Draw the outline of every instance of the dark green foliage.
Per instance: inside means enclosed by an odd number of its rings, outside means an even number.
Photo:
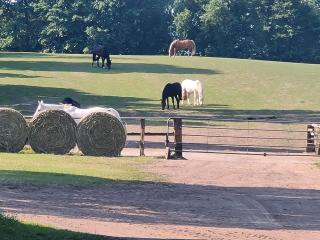
[[[196,41],[198,52],[204,55],[215,56],[249,58],[320,63],[320,0],[164,0],[160,1],[150,0],[22,0],[13,1],[2,0],[0,4],[0,49],[12,51],[38,51],[76,53],[89,52],[92,45],[97,43],[108,45],[112,54],[156,54],[167,53],[168,44],[175,38],[190,38]]]

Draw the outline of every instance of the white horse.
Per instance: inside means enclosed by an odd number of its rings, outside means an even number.
[[[105,112],[110,114],[116,117],[120,120],[120,116],[118,112],[114,109],[112,108],[94,107],[86,109],[84,109],[78,108],[69,104],[46,104],[41,100],[42,101],[38,101],[38,106],[33,116],[35,116],[40,112],[47,110],[62,110],[68,113],[72,118],[76,120],[80,120],[82,117],[86,116],[91,113],[96,112]]]
[[[188,104],[190,104],[190,95],[194,94],[193,95],[194,99],[193,105],[195,106],[199,105],[203,105],[204,97],[203,92],[203,88],[201,82],[198,80],[184,79],[181,84],[182,88],[182,105],[185,99],[186,100],[188,101]]]

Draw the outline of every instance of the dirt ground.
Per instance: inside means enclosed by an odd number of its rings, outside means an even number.
[[[320,170],[315,166],[316,158],[310,157],[291,157],[203,154],[185,154],[186,160],[171,160],[159,159],[152,165],[143,168],[147,171],[157,173],[167,180],[161,183],[157,183],[107,182],[96,187],[49,187],[0,185],[0,209],[20,219],[42,224],[70,230],[111,236],[128,237],[136,239],[208,239],[233,240],[237,239],[246,240],[259,239],[276,240],[315,240],[320,239]],[[127,149],[124,154],[134,154],[133,150]]]

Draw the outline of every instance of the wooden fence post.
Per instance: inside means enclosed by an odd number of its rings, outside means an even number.
[[[144,149],[144,144],[145,128],[145,119],[140,119],[141,132],[140,133],[140,144],[139,142],[140,150],[140,156],[145,156]]]
[[[183,149],[182,140],[182,119],[180,118],[174,118],[174,134],[175,152],[175,157],[178,158],[183,158],[182,153]]]
[[[307,141],[306,152],[316,152],[315,139],[315,131],[314,126],[310,125],[307,125]]]

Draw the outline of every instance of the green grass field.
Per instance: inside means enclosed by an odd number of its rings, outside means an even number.
[[[105,237],[93,235],[78,233],[67,231],[61,230],[57,230],[53,228],[31,224],[26,223],[22,223],[14,219],[6,217],[0,215],[0,236],[1,240],[116,240],[121,238]],[[120,239],[124,240],[123,238]]]
[[[34,154],[28,153],[12,154],[0,153],[0,184],[19,184],[62,185],[85,186],[95,184],[107,184],[114,181],[128,181],[132,182],[158,180],[158,177],[140,170],[141,165],[151,163],[153,158],[143,158],[125,157],[115,158],[68,155],[61,156],[48,154]]]
[[[212,116],[220,115],[233,116],[274,114],[278,116],[299,117],[313,117],[319,114],[320,99],[318,95],[320,88],[320,69],[318,65],[234,59],[199,57],[182,57],[170,58],[166,56],[112,56],[113,65],[111,71],[98,68],[92,68],[90,55],[45,54],[33,53],[2,53],[0,55],[0,106],[11,106],[28,115],[35,110],[38,99],[42,99],[46,102],[56,103],[66,96],[76,98],[84,106],[100,105],[111,106],[119,110],[123,116],[144,115],[142,116],[157,115],[165,116],[169,113],[160,110],[160,98],[163,86],[168,82],[180,81],[186,78],[199,79],[204,83],[205,93],[205,106],[197,109],[184,105],[178,114],[193,116],[189,114]]]
[[[42,99],[46,102],[58,103],[65,97],[72,97],[79,101],[83,107],[99,105],[110,106],[120,111],[122,116],[167,116],[172,113],[160,110],[160,97],[164,83],[180,81],[187,78],[201,80],[204,84],[205,106],[198,108],[183,106],[181,110],[174,113],[184,116],[204,116],[232,118],[240,119],[249,116],[274,115],[281,118],[290,118],[300,122],[310,121],[319,118],[320,67],[316,65],[233,59],[199,57],[182,57],[170,58],[166,56],[112,56],[112,71],[92,67],[90,55],[45,54],[33,53],[12,53],[0,52],[0,106],[12,107],[27,115],[33,114],[38,100]],[[113,158],[73,156],[60,156],[41,154],[31,154],[27,151],[19,154],[0,154],[0,184],[9,184],[68,185],[82,186],[100,184],[108,184],[113,181],[156,181],[160,178],[144,172],[141,168],[141,164],[147,164],[154,161],[150,158]],[[27,239],[110,239],[57,230],[23,223],[0,216],[0,239]]]

